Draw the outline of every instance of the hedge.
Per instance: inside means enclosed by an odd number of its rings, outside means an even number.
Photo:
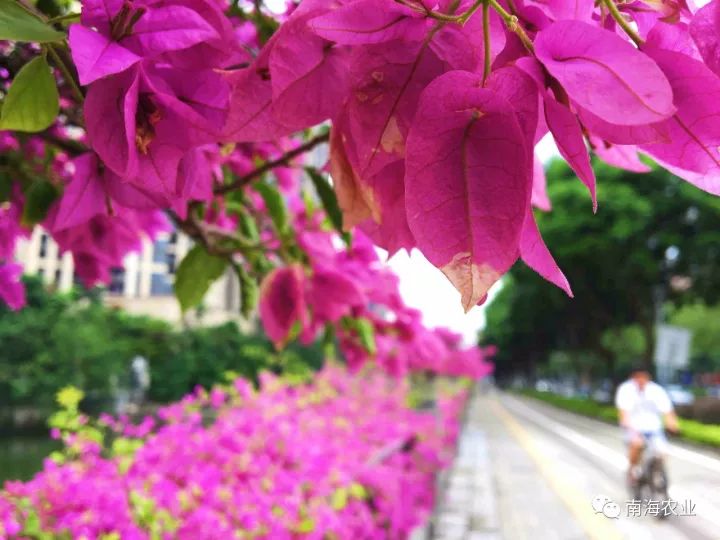
[[[612,406],[600,404],[588,399],[562,396],[550,393],[527,389],[518,393],[547,403],[565,410],[611,423],[617,423],[618,419],[617,410]],[[680,431],[678,438],[691,442],[720,448],[720,424],[705,424],[697,421],[679,418]]]

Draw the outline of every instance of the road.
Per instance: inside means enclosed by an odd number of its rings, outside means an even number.
[[[495,499],[492,503],[498,515],[494,530],[472,538],[500,538],[508,540],[573,540],[577,539],[686,540],[720,540],[720,457],[717,453],[683,444],[671,443],[667,459],[671,498],[683,504],[689,500],[694,506],[694,515],[671,516],[663,522],[652,516],[628,517],[628,496],[624,483],[626,460],[619,427],[566,412],[529,398],[523,398],[496,391],[475,399],[469,421],[484,432]],[[615,520],[593,511],[592,500],[599,496],[606,496],[621,506],[621,516]]]

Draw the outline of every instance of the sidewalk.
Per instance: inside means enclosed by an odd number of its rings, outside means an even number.
[[[518,442],[497,410],[498,404],[494,393],[482,394],[476,391],[471,398],[459,442],[458,454],[453,464],[439,481],[440,493],[432,521],[423,531],[418,531],[411,540],[536,540],[543,539],[579,540],[588,538],[559,498],[547,485],[532,459]]]
[[[458,453],[452,465],[439,481],[439,487],[442,492],[438,497],[438,502],[428,536],[431,540],[500,540],[497,505],[491,470],[490,455],[486,434],[481,425],[482,396],[473,392],[458,445]]]

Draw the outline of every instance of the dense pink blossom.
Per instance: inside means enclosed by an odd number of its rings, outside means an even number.
[[[98,538],[115,533],[121,538],[143,540],[151,538],[208,539],[230,538],[241,532],[259,539],[354,539],[398,540],[408,538],[410,531],[430,515],[434,496],[434,475],[451,460],[466,391],[437,394],[437,410],[421,412],[407,407],[409,385],[372,372],[354,377],[332,365],[319,373],[312,384],[292,385],[265,373],[258,391],[242,379],[223,389],[200,390],[159,411],[160,423],[147,419],[135,427],[124,419],[102,418],[110,433],[124,434],[124,447],[115,442],[112,458],[97,445],[67,432],[62,436],[67,445],[76,449],[75,457],[61,465],[47,459],[42,471],[27,483],[7,482],[0,494],[0,537],[11,539],[22,538],[33,512],[40,530],[53,535]],[[212,422],[201,422],[200,411],[212,416]]]

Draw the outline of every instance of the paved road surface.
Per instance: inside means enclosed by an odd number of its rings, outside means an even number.
[[[694,516],[672,516],[662,522],[651,516],[629,517],[627,503],[629,498],[624,485],[626,458],[619,428],[557,409],[535,400],[495,392],[474,398],[463,434],[458,461],[450,472],[449,486],[439,506],[432,538],[439,540],[578,540],[582,539],[615,540],[720,540],[720,454],[683,444],[671,443],[667,463],[670,479],[670,497],[682,503],[689,500],[694,506]],[[593,511],[592,500],[601,494],[620,504],[621,514],[618,519],[610,519]]]

